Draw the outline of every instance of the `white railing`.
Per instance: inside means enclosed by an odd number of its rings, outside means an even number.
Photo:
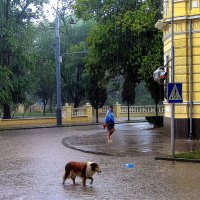
[[[104,106],[100,109],[100,113],[106,113],[109,108],[109,106]]]
[[[86,116],[86,109],[84,108],[72,108],[72,116],[75,117],[82,116]]]
[[[154,105],[147,105],[145,106],[129,106],[129,111],[130,115],[132,113],[155,113],[156,111],[156,106]],[[123,114],[127,114],[128,112],[128,106],[120,106],[120,113]],[[161,105],[159,105],[157,106],[158,110],[159,113],[163,113],[164,111],[164,107]]]
[[[155,113],[156,111],[156,106],[154,105],[148,105],[142,106],[142,105],[140,106],[129,106],[129,111],[130,115],[132,112],[132,114],[136,113],[134,114],[141,113]],[[128,106],[120,106],[119,104],[120,110],[120,114],[128,114]],[[109,108],[109,106],[103,106],[99,111],[99,113],[105,114]],[[164,111],[164,107],[163,105],[159,105],[157,106],[158,110],[158,113],[163,113]]]
[[[146,105],[144,106],[129,106],[129,113],[132,114],[143,114],[147,113],[148,114],[157,112],[156,111],[156,106],[154,105]],[[86,112],[86,108],[72,108],[71,115],[72,117],[76,117],[87,116]],[[119,104],[120,110],[120,114],[128,114],[128,106],[120,106]],[[99,114],[106,114],[106,113],[109,108],[109,106],[104,106],[100,109],[99,110]],[[159,105],[157,106],[158,110],[158,113],[162,113],[164,112],[164,108],[163,105]]]

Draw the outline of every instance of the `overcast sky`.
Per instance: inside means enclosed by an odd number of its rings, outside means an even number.
[[[44,7],[44,11],[46,16],[49,21],[53,21],[55,18],[55,10],[57,6],[57,0],[49,0],[49,4],[46,4]]]

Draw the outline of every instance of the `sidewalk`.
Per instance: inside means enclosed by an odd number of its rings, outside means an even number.
[[[77,127],[77,129],[92,129],[96,131],[91,132],[91,131],[78,134],[72,135],[65,137],[62,141],[63,145],[69,148],[83,152],[92,154],[96,154],[110,156],[116,156],[120,157],[127,156],[139,156],[150,155],[159,160],[179,160],[175,159],[165,158],[171,155],[171,139],[165,136],[162,128],[154,128],[143,118],[134,118],[129,121],[125,118],[120,118],[116,120],[116,130],[113,135],[112,143],[107,143],[107,130],[102,128],[103,119],[99,119],[99,123],[66,124],[64,124],[60,127],[55,126],[57,125],[47,125],[23,126],[8,128],[1,128],[0,126],[0,131],[9,130],[37,129],[52,128]],[[185,152],[197,150],[200,150],[200,140],[179,140],[181,139],[175,141],[175,147],[176,153],[181,152]],[[188,161],[187,159],[182,161]]]
[[[107,134],[105,130],[99,124],[95,133],[91,132],[86,135],[76,135],[64,138],[62,142],[66,147],[87,153],[98,154],[102,155],[123,157],[124,156],[141,156],[150,155],[159,158],[165,157],[171,155],[171,140],[162,133],[163,129],[159,128],[154,129],[150,124],[146,122],[140,123],[134,122],[136,123],[124,124],[116,124],[116,130],[113,135],[112,143],[107,143]],[[176,153],[196,150],[200,150],[200,142],[197,140],[185,140],[176,140],[176,144],[175,149],[176,149]]]
[[[8,130],[12,130],[29,129],[46,128],[53,128],[58,126],[55,124],[34,124],[32,125],[19,125],[7,127],[0,126],[0,131]],[[94,118],[92,123],[62,123],[62,126],[60,127],[64,127],[81,126],[85,126],[100,125],[102,124],[104,120],[103,118],[99,118],[99,122],[97,124]],[[142,122],[146,122],[145,118],[144,117],[140,117],[130,118],[130,121],[127,120],[127,116],[125,119],[125,117],[123,118],[117,118],[116,120],[116,124],[123,123],[127,123]]]

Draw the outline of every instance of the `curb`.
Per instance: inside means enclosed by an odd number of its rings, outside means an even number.
[[[62,143],[65,147],[75,150],[86,153],[94,154],[99,155],[112,156],[111,154],[101,152],[97,152],[88,150],[81,149],[74,146],[70,144],[65,141],[67,138],[64,138],[62,141]]]
[[[163,157],[155,157],[155,160],[161,160],[174,161],[185,162],[200,163],[200,160],[190,159],[181,158],[177,158]]]
[[[84,126],[101,125],[102,123],[103,122],[95,123],[94,121],[94,123],[74,124],[64,124],[60,126],[54,125],[40,125],[42,126],[38,125],[29,126],[13,127],[0,127],[0,131],[12,130],[16,130],[31,129],[49,128],[56,128],[69,127],[80,126]],[[130,121],[126,121],[116,122],[115,124],[131,123],[135,123],[148,122],[145,120],[134,120]]]

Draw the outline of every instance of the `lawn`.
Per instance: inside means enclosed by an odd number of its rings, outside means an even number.
[[[198,160],[199,159],[200,161],[200,151],[191,151],[193,152],[188,152],[176,154],[175,157],[176,158],[190,159],[194,159]]]
[[[18,118],[16,119],[21,118],[41,118],[45,117],[43,118],[48,117],[56,117],[56,113],[51,114],[50,112],[46,112],[44,116],[43,113],[44,112],[33,112],[29,113],[31,112],[26,112],[23,117],[23,113],[16,112],[13,114],[12,112],[12,118],[14,119]],[[3,113],[1,112],[0,114],[0,118],[3,117]]]

